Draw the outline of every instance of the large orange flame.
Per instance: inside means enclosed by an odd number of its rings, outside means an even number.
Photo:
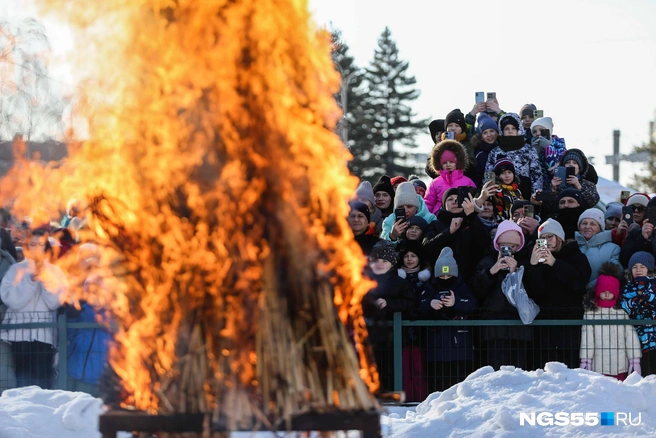
[[[369,393],[378,389],[378,375],[364,344],[367,335],[359,303],[372,284],[361,277],[364,261],[345,220],[348,200],[358,182],[347,172],[348,153],[333,131],[340,113],[332,96],[340,84],[329,54],[329,37],[312,26],[305,1],[277,0],[204,1],[168,0],[116,0],[112,1],[50,0],[46,5],[78,30],[79,70],[87,72],[79,111],[88,121],[90,138],[72,150],[70,158],[58,168],[43,167],[32,162],[18,162],[3,182],[2,195],[13,199],[15,214],[28,214],[35,205],[56,212],[71,195],[86,197],[90,208],[91,237],[105,246],[105,267],[112,272],[109,291],[92,299],[110,308],[119,328],[110,359],[128,396],[125,402],[143,410],[233,408],[245,394],[255,395],[268,413],[288,412],[287,399],[293,411],[308,403],[365,408],[376,406]],[[196,406],[177,408],[167,392],[175,385],[185,389],[193,378],[200,379],[204,394]],[[336,330],[336,318],[354,327],[359,365],[342,324]],[[284,391],[267,377],[274,373],[286,378]],[[290,356],[304,365],[287,377]],[[180,359],[186,357],[199,373],[191,377]],[[319,369],[319,382],[309,382],[313,367]],[[327,298],[331,312],[320,311]],[[282,339],[292,348],[282,351]]]

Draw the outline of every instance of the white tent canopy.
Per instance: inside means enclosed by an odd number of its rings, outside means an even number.
[[[596,186],[599,194],[600,198],[604,205],[614,201],[619,201],[621,191],[630,191],[632,195],[633,193],[637,192],[636,190],[622,185],[617,182],[600,177],[599,178]]]

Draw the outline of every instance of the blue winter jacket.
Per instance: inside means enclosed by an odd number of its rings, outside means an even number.
[[[628,313],[631,319],[656,319],[656,280],[645,277],[636,277],[633,282],[628,283],[624,288],[621,303],[622,308]],[[652,325],[635,326],[635,327],[644,351],[656,349],[656,327]]]
[[[102,328],[84,329],[72,328],[68,330],[68,373],[71,378],[91,384],[97,384],[107,361],[108,346],[111,338],[110,333]],[[91,305],[84,303],[79,312],[68,312],[68,323],[85,322],[97,322],[96,317],[97,313]]]

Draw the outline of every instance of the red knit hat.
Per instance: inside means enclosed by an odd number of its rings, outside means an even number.
[[[403,182],[407,182],[407,180],[405,177],[401,176],[396,176],[390,179],[392,186],[395,186]]]

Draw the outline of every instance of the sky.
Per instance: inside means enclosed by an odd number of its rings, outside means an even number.
[[[379,37],[385,26],[389,27],[400,51],[400,58],[410,62],[409,73],[415,76],[421,95],[412,106],[419,118],[442,118],[455,107],[467,112],[472,109],[475,91],[495,91],[502,109],[517,113],[524,103],[534,103],[554,120],[554,134],[565,138],[568,148],[579,148],[591,157],[600,176],[612,179],[612,167],[605,164],[605,156],[612,154],[613,129],[621,130],[620,154],[628,154],[636,146],[648,141],[649,121],[656,117],[656,0],[579,0],[529,1],[507,0],[501,3],[484,0],[471,0],[467,2],[434,2],[414,0],[307,0],[317,26],[333,26],[340,29],[358,64],[364,66],[370,62]],[[66,24],[39,15],[36,4],[44,0],[0,0],[0,17],[9,18],[32,16],[44,22],[53,50],[52,77],[64,87],[74,86],[65,54],[74,46]],[[620,172],[620,182],[627,185],[641,166],[623,163]],[[433,146],[426,129],[426,136],[417,139],[427,154]]]
[[[471,437],[539,438],[544,437],[647,437],[656,435],[656,407],[653,402],[656,392],[656,376],[643,377],[634,372],[624,382],[589,371],[569,368],[559,362],[548,362],[543,369],[528,372],[506,365],[496,372],[489,366],[478,369],[461,382],[442,392],[432,393],[416,407],[387,407],[380,420],[384,438]],[[3,391],[0,401],[0,428],[3,438],[101,438],[98,429],[98,417],[103,411],[102,401],[84,393],[42,389],[33,386]],[[232,438],[273,438],[271,432],[231,433]],[[601,412],[613,414],[613,421],[601,425]],[[118,438],[129,438],[131,434],[121,432]],[[588,424],[576,425],[579,420],[575,414]],[[350,432],[349,437],[359,436],[358,432]],[[522,413],[526,417],[522,426]],[[550,420],[558,423],[549,425]]]
[[[649,121],[654,119],[656,104],[656,0],[633,0],[503,1],[471,0],[467,2],[433,2],[413,0],[310,0],[310,9],[318,26],[333,26],[340,30],[359,66],[365,66],[372,60],[377,41],[385,26],[389,27],[400,51],[400,58],[409,61],[409,72],[416,77],[421,95],[412,107],[420,118],[443,118],[452,109],[459,108],[466,113],[473,107],[475,91],[495,91],[501,107],[504,111],[518,112],[524,103],[534,103],[554,120],[554,134],[565,138],[568,149],[577,148],[594,157],[594,164],[600,176],[612,179],[612,166],[606,165],[604,156],[612,154],[613,130],[621,130],[620,154],[629,154],[635,146],[648,141]],[[629,183],[637,166],[623,163],[620,169],[620,182]],[[432,146],[427,130],[420,143],[427,153]]]

